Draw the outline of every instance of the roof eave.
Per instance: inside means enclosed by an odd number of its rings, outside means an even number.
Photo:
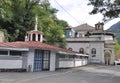
[[[29,48],[22,48],[10,47],[0,47],[1,50],[9,50],[22,51],[29,51]]]

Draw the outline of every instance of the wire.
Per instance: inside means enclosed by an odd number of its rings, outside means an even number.
[[[71,15],[71,19],[72,17],[78,24],[82,24],[77,20],[76,19],[76,18],[69,13],[65,8],[60,5],[62,4],[58,4],[60,3],[56,0],[53,0],[66,12],[70,17]]]

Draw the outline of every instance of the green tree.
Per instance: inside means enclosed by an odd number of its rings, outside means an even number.
[[[108,20],[119,17],[120,13],[120,0],[88,0],[90,1],[89,5],[93,5],[94,7],[90,14],[102,13],[104,17],[103,21],[104,19],[105,21]]]
[[[0,0],[0,1],[4,2],[0,4],[2,10],[0,10],[0,27],[3,29],[5,29],[5,33],[9,34],[5,36],[9,37],[8,38],[8,41],[23,41],[26,31],[32,30],[34,29],[35,21],[35,17],[37,14],[39,23],[38,29],[43,32],[45,33],[45,38],[46,36],[47,43],[57,45],[63,47],[65,47],[65,39],[62,35],[64,34],[63,27],[69,26],[68,25],[66,21],[57,19],[56,14],[58,10],[54,8],[51,7],[49,1],[47,0]],[[6,5],[7,4],[9,5]]]

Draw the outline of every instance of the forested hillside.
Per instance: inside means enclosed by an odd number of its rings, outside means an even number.
[[[120,59],[120,25],[120,21],[116,23],[109,28],[108,31],[114,32],[115,34],[115,39],[116,37],[115,44],[115,50],[116,58],[118,58],[119,57]]]
[[[35,19],[36,14],[38,17],[38,29],[43,32],[45,33],[45,37],[47,41],[46,43],[52,44],[55,45],[59,45],[60,47],[64,47],[65,45],[65,38],[63,36],[64,33],[63,28],[64,27],[68,26],[67,22],[63,20],[59,20],[56,16],[56,14],[58,10],[54,8],[51,7],[49,1],[47,0],[0,0],[0,27],[5,33],[6,41],[23,41],[26,31],[32,30],[34,29]]]

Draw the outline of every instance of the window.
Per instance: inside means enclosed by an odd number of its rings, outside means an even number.
[[[81,48],[79,49],[79,53],[84,54],[84,50],[85,49]]]
[[[92,57],[95,57],[96,55],[96,49],[94,48],[93,47],[91,51]]]
[[[21,51],[10,51],[10,55],[13,56],[21,56],[22,55]]]
[[[69,48],[67,49],[72,51],[72,48]]]
[[[0,55],[8,55],[8,51],[0,51]]]

